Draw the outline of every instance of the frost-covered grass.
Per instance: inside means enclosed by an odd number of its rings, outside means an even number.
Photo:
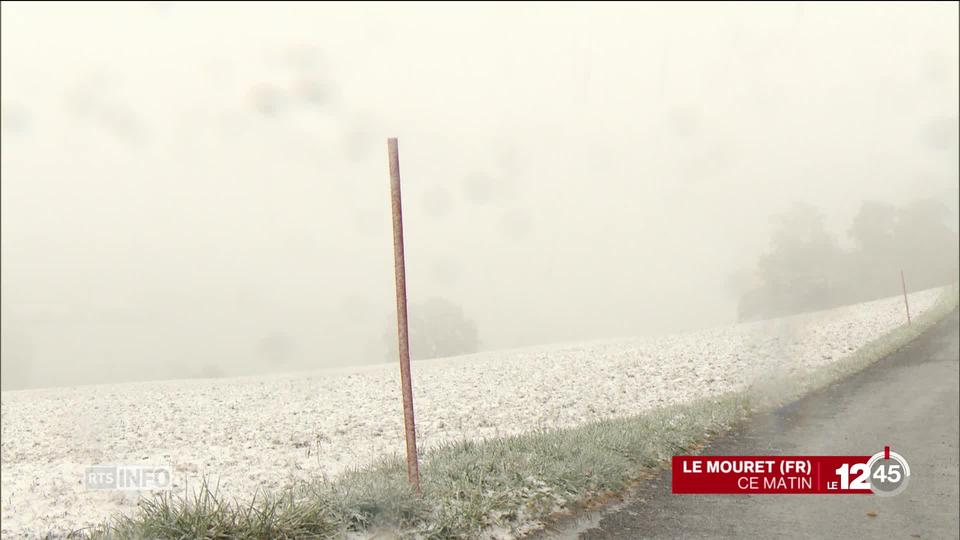
[[[203,489],[190,500],[171,495],[144,502],[138,515],[118,517],[88,533],[97,538],[261,538],[342,537],[382,530],[402,536],[430,538],[493,536],[514,536],[534,527],[553,513],[566,511],[619,490],[674,454],[691,451],[708,436],[726,430],[753,411],[789,401],[864,367],[914,339],[957,306],[957,286],[943,290],[939,300],[914,319],[913,325],[902,325],[834,361],[806,371],[768,378],[733,392],[660,407],[640,414],[591,422],[573,427],[546,429],[478,441],[467,440],[438,445],[422,455],[422,497],[413,496],[407,484],[404,463],[398,457],[382,459],[376,463],[341,474],[336,480],[299,483],[290,489],[242,502],[222,500],[214,489]]]
[[[792,401],[808,393],[823,387],[845,376],[859,371],[917,338],[958,307],[960,303],[960,284],[956,283],[941,289],[935,304],[929,309],[914,317],[911,324],[903,324],[892,331],[872,340],[839,360],[822,366],[800,377],[779,377],[754,383],[745,394],[752,402],[755,409],[767,408]]]
[[[248,504],[219,500],[212,490],[204,490],[189,503],[181,498],[160,497],[146,503],[138,516],[120,518],[92,533],[94,538],[292,538],[345,536],[349,533],[385,528],[403,536],[433,538],[470,537],[484,533],[511,536],[554,512],[570,508],[590,498],[621,489],[646,468],[652,467],[713,433],[733,425],[746,411],[746,402],[736,395],[668,407],[640,416],[605,420],[570,429],[549,430],[478,442],[462,441],[428,451],[423,457],[421,498],[413,495],[407,482],[404,462],[397,458],[384,460],[368,468],[352,471],[329,483],[310,483]]]

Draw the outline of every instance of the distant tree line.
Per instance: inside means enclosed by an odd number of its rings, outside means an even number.
[[[901,293],[900,270],[905,273],[909,292],[957,282],[960,271],[960,239],[947,207],[934,199],[923,199],[901,206],[871,201],[864,202],[846,232],[848,241],[845,248],[825,227],[822,214],[812,205],[798,204],[776,218],[770,249],[760,257],[754,268],[734,276],[734,285],[739,296],[738,317],[741,322],[823,309],[895,295]]]
[[[418,360],[453,356],[478,352],[479,342],[476,324],[466,315],[460,306],[446,299],[434,297],[423,302],[410,305],[408,311],[408,335],[411,360]],[[398,355],[397,328],[394,319],[388,326],[383,338],[388,360],[395,361]]]

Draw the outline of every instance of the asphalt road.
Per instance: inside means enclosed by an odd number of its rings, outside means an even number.
[[[630,494],[624,503],[601,514],[588,515],[549,536],[561,538],[607,539],[674,538],[960,538],[960,440],[960,334],[957,310],[915,341],[864,370],[786,407],[757,417],[738,430],[713,442],[703,453],[713,455],[871,455],[887,445],[907,459],[912,470],[907,490],[894,497],[859,495],[672,495],[669,470]]]

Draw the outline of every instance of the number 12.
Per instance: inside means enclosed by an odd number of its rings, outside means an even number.
[[[863,463],[853,464],[852,468],[849,464],[844,464],[835,471],[840,476],[841,490],[854,489],[870,490],[870,486],[868,482],[869,474],[866,464]],[[851,484],[849,478],[851,474],[859,474]]]

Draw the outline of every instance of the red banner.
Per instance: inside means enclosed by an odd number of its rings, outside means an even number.
[[[871,494],[869,462],[872,456],[674,456],[672,462],[672,491],[676,494]]]

